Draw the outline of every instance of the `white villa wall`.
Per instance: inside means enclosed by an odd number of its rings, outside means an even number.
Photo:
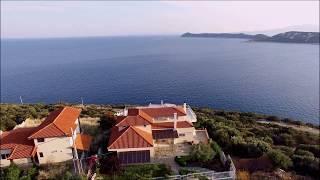
[[[154,124],[155,123],[170,122],[174,122],[174,117],[173,115],[168,117],[164,117],[153,119]],[[177,116],[177,121],[189,121],[188,116]]]
[[[181,134],[185,134],[185,136],[179,136],[179,138],[175,138],[174,140],[174,144],[186,142],[190,142],[194,141],[195,132],[195,128],[193,127],[189,127],[191,128],[177,128],[178,135]]]
[[[29,166],[33,165],[33,162],[31,158],[22,158],[20,159],[14,159],[13,162],[18,165],[25,166]]]
[[[0,167],[4,167],[8,166],[13,162],[18,165],[25,166],[32,165],[33,163],[32,159],[30,158],[12,159],[14,160],[2,159],[1,157],[0,163]],[[9,149],[3,149],[5,150],[0,150],[0,154],[2,155],[3,154],[10,154],[11,152],[11,150]]]
[[[35,141],[34,139],[36,145],[38,146],[37,150],[37,154],[39,161],[40,164],[42,164],[54,162],[60,162],[69,160],[73,158],[71,143],[72,142],[71,137],[57,137],[55,138],[45,138],[45,142],[37,142],[36,138]],[[42,152],[44,157],[40,157],[40,152]]]
[[[3,167],[11,165],[10,164],[10,160],[6,159],[2,159],[0,155],[1,160],[0,158],[0,167]],[[11,152],[11,150],[9,149],[3,149],[5,150],[0,150],[0,154],[2,155],[3,154],[10,154]]]

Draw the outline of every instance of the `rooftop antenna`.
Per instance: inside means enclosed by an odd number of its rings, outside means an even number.
[[[19,97],[20,99],[21,104],[23,104],[22,96]]]
[[[84,106],[83,97],[81,97],[81,102],[82,106]]]

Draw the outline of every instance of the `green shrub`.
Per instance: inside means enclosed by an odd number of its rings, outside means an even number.
[[[26,180],[30,180],[35,179],[35,178],[38,173],[38,169],[35,167],[31,167],[29,168],[25,170],[24,169],[23,176],[19,179],[22,180],[20,179]]]
[[[293,149],[295,148],[284,146],[276,146],[275,148],[280,150],[285,154],[288,156],[292,156],[293,155],[295,150]]]
[[[180,168],[179,170],[179,174],[182,175],[186,175],[192,173],[196,173],[196,171],[194,170],[192,170],[184,168]]]
[[[122,173],[119,179],[130,179],[135,180],[146,179],[154,177],[161,177],[172,174],[171,169],[170,169],[164,164],[144,164],[142,165],[135,165],[127,166]]]
[[[300,149],[297,149],[294,154],[302,156],[311,157],[309,158],[314,158],[314,154],[308,151]]]
[[[273,144],[273,139],[271,137],[267,136],[263,137],[262,136],[261,140],[267,143],[272,144]]]
[[[319,158],[314,158],[306,156],[294,155],[292,156],[293,164],[293,169],[300,174],[305,175],[310,175],[316,178],[320,177],[319,176],[319,170],[320,172],[319,165]]]
[[[176,156],[175,158],[175,162],[176,162],[181,166],[186,166],[188,162],[191,158],[190,156]]]
[[[191,158],[193,161],[206,162],[210,160],[215,157],[216,153],[211,147],[209,144],[200,143],[198,144],[192,145],[190,154]]]
[[[5,179],[14,180],[19,180],[20,174],[21,174],[21,170],[17,165],[13,164],[12,164],[7,168],[5,170]]]
[[[308,151],[313,153],[315,157],[319,158],[320,156],[320,146],[319,144],[315,145],[304,144],[300,144],[297,149],[300,149]]]
[[[228,133],[225,129],[218,129],[217,131],[211,130],[208,128],[207,127],[209,135],[213,132],[213,139],[217,141],[218,143],[224,147],[230,147],[231,145],[230,139],[230,135]]]
[[[271,160],[272,161],[274,166],[280,168],[287,169],[292,166],[293,163],[292,162],[290,158],[279,150],[271,150],[270,152],[269,150],[268,156]]]
[[[49,107],[53,106],[53,105],[33,104],[26,104],[22,105],[12,104],[1,104],[0,113],[0,118],[1,130],[11,130],[16,124],[20,124],[22,122],[27,118],[42,118],[47,116]]]
[[[278,145],[292,146],[296,144],[295,140],[291,134],[285,133],[283,133],[279,135],[275,134],[273,137],[273,140],[277,146]]]
[[[255,138],[251,137],[244,139],[241,137],[233,137],[231,138],[232,146],[232,153],[236,155],[245,158],[257,158],[263,155],[264,152],[268,152],[271,148],[269,144],[265,142]]]
[[[212,141],[210,142],[211,148],[218,154],[216,155],[220,155],[222,151],[220,146],[214,141]]]

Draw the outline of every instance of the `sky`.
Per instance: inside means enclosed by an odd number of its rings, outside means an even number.
[[[319,26],[319,1],[207,1],[138,1],[134,2],[124,1],[114,2],[116,1],[45,1],[1,1],[1,38],[36,38],[59,37],[98,36],[116,36],[139,35],[168,35],[181,34],[185,32],[233,32],[256,31],[267,30],[299,25],[306,25]]]

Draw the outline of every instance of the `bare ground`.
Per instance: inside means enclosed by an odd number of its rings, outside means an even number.
[[[299,131],[309,132],[310,133],[317,134],[317,136],[320,132],[320,130],[315,128],[312,128],[307,126],[303,126],[288,124],[281,122],[264,121],[257,121],[258,123],[269,124],[273,124],[284,127],[289,127]]]

